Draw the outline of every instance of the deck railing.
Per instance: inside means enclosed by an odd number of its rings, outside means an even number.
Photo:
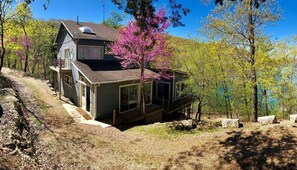
[[[189,95],[185,96],[176,101],[172,102],[170,102],[170,101],[163,98],[160,102],[160,100],[155,100],[154,104],[155,103],[161,105],[162,105],[163,109],[167,112],[169,112],[176,109],[177,108],[178,108],[185,105],[186,104],[191,103],[193,100],[193,96]]]

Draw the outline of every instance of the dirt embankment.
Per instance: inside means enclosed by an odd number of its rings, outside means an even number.
[[[19,94],[16,85],[8,79],[0,75],[0,107],[2,111],[0,114],[0,127],[1,131],[0,140],[2,142],[0,146],[0,167],[5,169],[24,168],[34,168],[34,169],[38,167],[38,162],[36,158],[34,143],[35,141],[35,136],[36,136],[28,118],[29,117],[28,110],[24,104]]]

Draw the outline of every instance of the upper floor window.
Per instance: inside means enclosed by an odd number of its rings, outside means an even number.
[[[81,45],[79,46],[78,47],[78,59],[96,60],[102,60],[104,57],[104,47],[102,46],[87,46]]]

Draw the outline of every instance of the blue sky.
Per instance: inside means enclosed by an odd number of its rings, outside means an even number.
[[[46,0],[35,0],[31,5],[32,12],[34,17],[36,18],[48,20],[49,19],[65,19],[76,20],[77,14],[80,21],[89,21],[93,22],[98,23],[102,22],[104,13],[105,19],[109,17],[112,11],[123,13],[109,0],[50,0],[47,11],[43,9],[43,4],[46,3]],[[197,37],[197,31],[201,26],[201,22],[208,14],[214,7],[213,3],[206,5],[201,2],[201,0],[177,0],[178,2],[182,2],[184,7],[187,7],[191,9],[190,13],[181,20],[186,25],[185,27],[171,28],[168,30],[169,34],[186,38],[192,37],[193,38]],[[270,35],[274,39],[283,39],[291,37],[293,35],[297,35],[297,0],[279,0],[279,4],[283,11],[283,20],[279,21],[274,25],[269,26],[266,30],[266,33]],[[163,5],[168,8],[168,0],[162,0],[156,5]],[[126,21],[132,18],[127,15]],[[103,2],[105,5],[105,9],[103,12]]]

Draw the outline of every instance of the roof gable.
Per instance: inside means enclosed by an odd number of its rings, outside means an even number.
[[[87,22],[80,22],[78,23],[74,21],[66,20],[62,20],[61,23],[55,42],[57,42],[57,40],[60,35],[60,33],[62,28],[65,27],[67,31],[73,39],[85,39],[96,40],[111,41],[115,41],[117,37],[118,31],[115,29],[102,24],[98,24]],[[84,26],[86,26],[91,28],[94,32],[94,34],[88,34],[84,33],[79,29]]]

